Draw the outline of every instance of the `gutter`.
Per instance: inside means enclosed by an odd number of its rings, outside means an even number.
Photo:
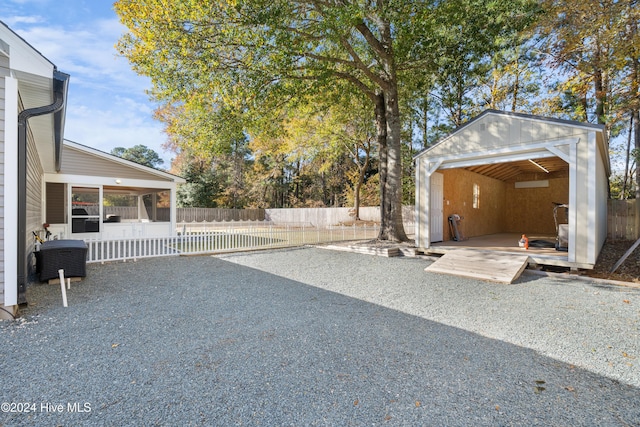
[[[28,119],[32,117],[54,113],[54,127],[55,163],[56,171],[60,171],[62,150],[67,93],[70,75],[53,70],[53,86],[54,102],[49,105],[23,110],[18,116],[18,221],[17,254],[18,263],[17,278],[17,301],[19,305],[26,304],[27,262],[26,244],[27,236],[26,229],[27,193],[27,141]]]

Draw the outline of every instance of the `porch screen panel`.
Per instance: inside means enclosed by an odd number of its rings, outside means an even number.
[[[100,231],[100,189],[89,187],[72,187],[72,210],[71,214],[72,220],[72,233],[91,233]]]
[[[153,193],[144,195],[143,199],[145,210],[151,222],[168,222],[172,219],[170,218],[171,196],[171,192],[167,190],[162,190]]]

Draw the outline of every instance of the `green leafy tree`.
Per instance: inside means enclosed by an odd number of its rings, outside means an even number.
[[[381,216],[380,239],[405,240],[401,207],[402,198],[401,123],[399,100],[401,80],[404,74],[433,70],[433,52],[450,29],[451,22],[463,15],[466,23],[483,19],[470,16],[479,13],[490,18],[492,30],[503,30],[520,20],[522,2],[508,2],[507,7],[500,7],[501,2],[475,0],[470,8],[460,0],[452,10],[446,2],[388,0],[372,2],[348,1],[334,3],[303,0],[259,0],[218,2],[210,1],[174,1],[169,8],[163,0],[120,0],[115,3],[115,10],[129,30],[120,43],[121,52],[131,61],[135,70],[150,77],[154,85],[154,97],[195,111],[211,104],[215,109],[227,107],[243,112],[248,127],[267,126],[272,122],[271,111],[304,93],[321,93],[334,85],[337,80],[347,81],[369,98],[373,104],[377,123],[377,142],[380,156]],[[500,14],[500,19],[491,18],[491,13]]]
[[[214,207],[238,209],[247,207],[247,189],[245,183],[247,170],[251,167],[251,162],[246,138],[240,134],[226,150],[217,152],[214,156],[212,152],[191,150],[188,146],[183,149],[173,146],[173,150],[178,154],[172,165],[172,169],[179,175],[186,179],[187,183],[178,188],[178,205],[182,207]]]
[[[163,159],[153,150],[143,145],[136,145],[130,148],[118,147],[112,149],[111,154],[136,163],[153,168],[155,168],[164,163]]]
[[[610,135],[615,136],[625,128],[625,122],[634,127],[635,145],[640,150],[640,128],[638,117],[640,93],[638,89],[640,85],[640,44],[638,30],[640,19],[640,9],[637,1],[597,0],[572,0],[550,1],[543,3],[547,13],[545,19],[541,20],[541,32],[546,38],[546,52],[551,60],[550,65],[568,75],[567,79],[559,80],[556,85],[563,98],[554,104],[559,106],[558,110],[566,112],[579,120],[594,122],[605,125]],[[627,156],[626,163],[627,171],[631,156]],[[636,180],[640,183],[640,175],[636,170]]]
[[[430,97],[437,101],[453,127],[459,127],[484,108],[476,91],[497,68],[494,60],[504,53],[507,48],[513,45],[519,45],[518,35],[534,22],[540,12],[537,4],[530,2],[513,1],[485,2],[458,0],[449,0],[440,4],[440,10],[430,18],[438,20],[438,25],[430,25],[438,41],[428,46],[433,62],[433,81],[430,91]],[[510,89],[515,90],[516,86]]]
[[[636,2],[609,0],[572,0],[550,1],[543,3],[547,14],[540,22],[541,34],[545,36],[545,52],[550,60],[547,64],[558,70],[563,71],[567,77],[558,81],[557,86],[559,92],[566,95],[565,99],[569,100],[570,113],[577,114],[582,121],[605,124],[611,131],[617,119],[614,112],[618,109],[620,98],[616,85],[620,80],[622,68],[625,64],[625,58],[627,50],[624,46],[631,41],[622,36],[627,32],[627,18],[630,14],[638,17]]]
[[[364,99],[356,94],[348,92],[342,92],[340,101],[331,106],[319,121],[318,131],[316,135],[316,145],[323,147],[324,155],[329,161],[333,161],[346,158],[348,170],[345,172],[352,189],[352,199],[355,220],[359,220],[359,214],[361,203],[362,188],[367,177],[375,151],[376,128]]]
[[[531,43],[526,35],[515,36],[502,50],[495,53],[491,60],[491,66],[485,76],[481,76],[475,97],[475,101],[480,107],[498,110],[531,113],[535,113],[535,100],[539,99],[542,88],[542,73],[538,65],[540,61],[537,52],[531,48]]]
[[[221,191],[221,187],[216,178],[215,170],[212,164],[211,160],[200,159],[183,151],[176,158],[173,163],[174,169],[188,182],[179,186],[177,190],[177,206],[182,207],[202,207],[209,208],[218,207],[216,203],[216,199]]]

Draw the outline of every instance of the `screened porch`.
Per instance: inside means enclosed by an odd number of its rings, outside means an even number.
[[[53,238],[64,239],[100,239],[163,236],[169,236],[174,233],[171,211],[173,192],[170,188],[144,188],[113,185],[76,185],[65,183],[56,183],[48,182],[46,186],[46,221]]]

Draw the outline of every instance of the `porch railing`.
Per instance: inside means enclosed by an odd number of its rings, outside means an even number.
[[[223,227],[183,227],[177,236],[165,237],[147,237],[99,240],[95,239],[85,240],[88,246],[87,263],[132,260],[151,257],[221,253],[248,250],[280,248],[352,240],[373,239],[378,236],[379,226],[375,224],[366,226],[334,226],[323,228],[315,228],[304,224],[283,226],[263,225],[239,225]]]

